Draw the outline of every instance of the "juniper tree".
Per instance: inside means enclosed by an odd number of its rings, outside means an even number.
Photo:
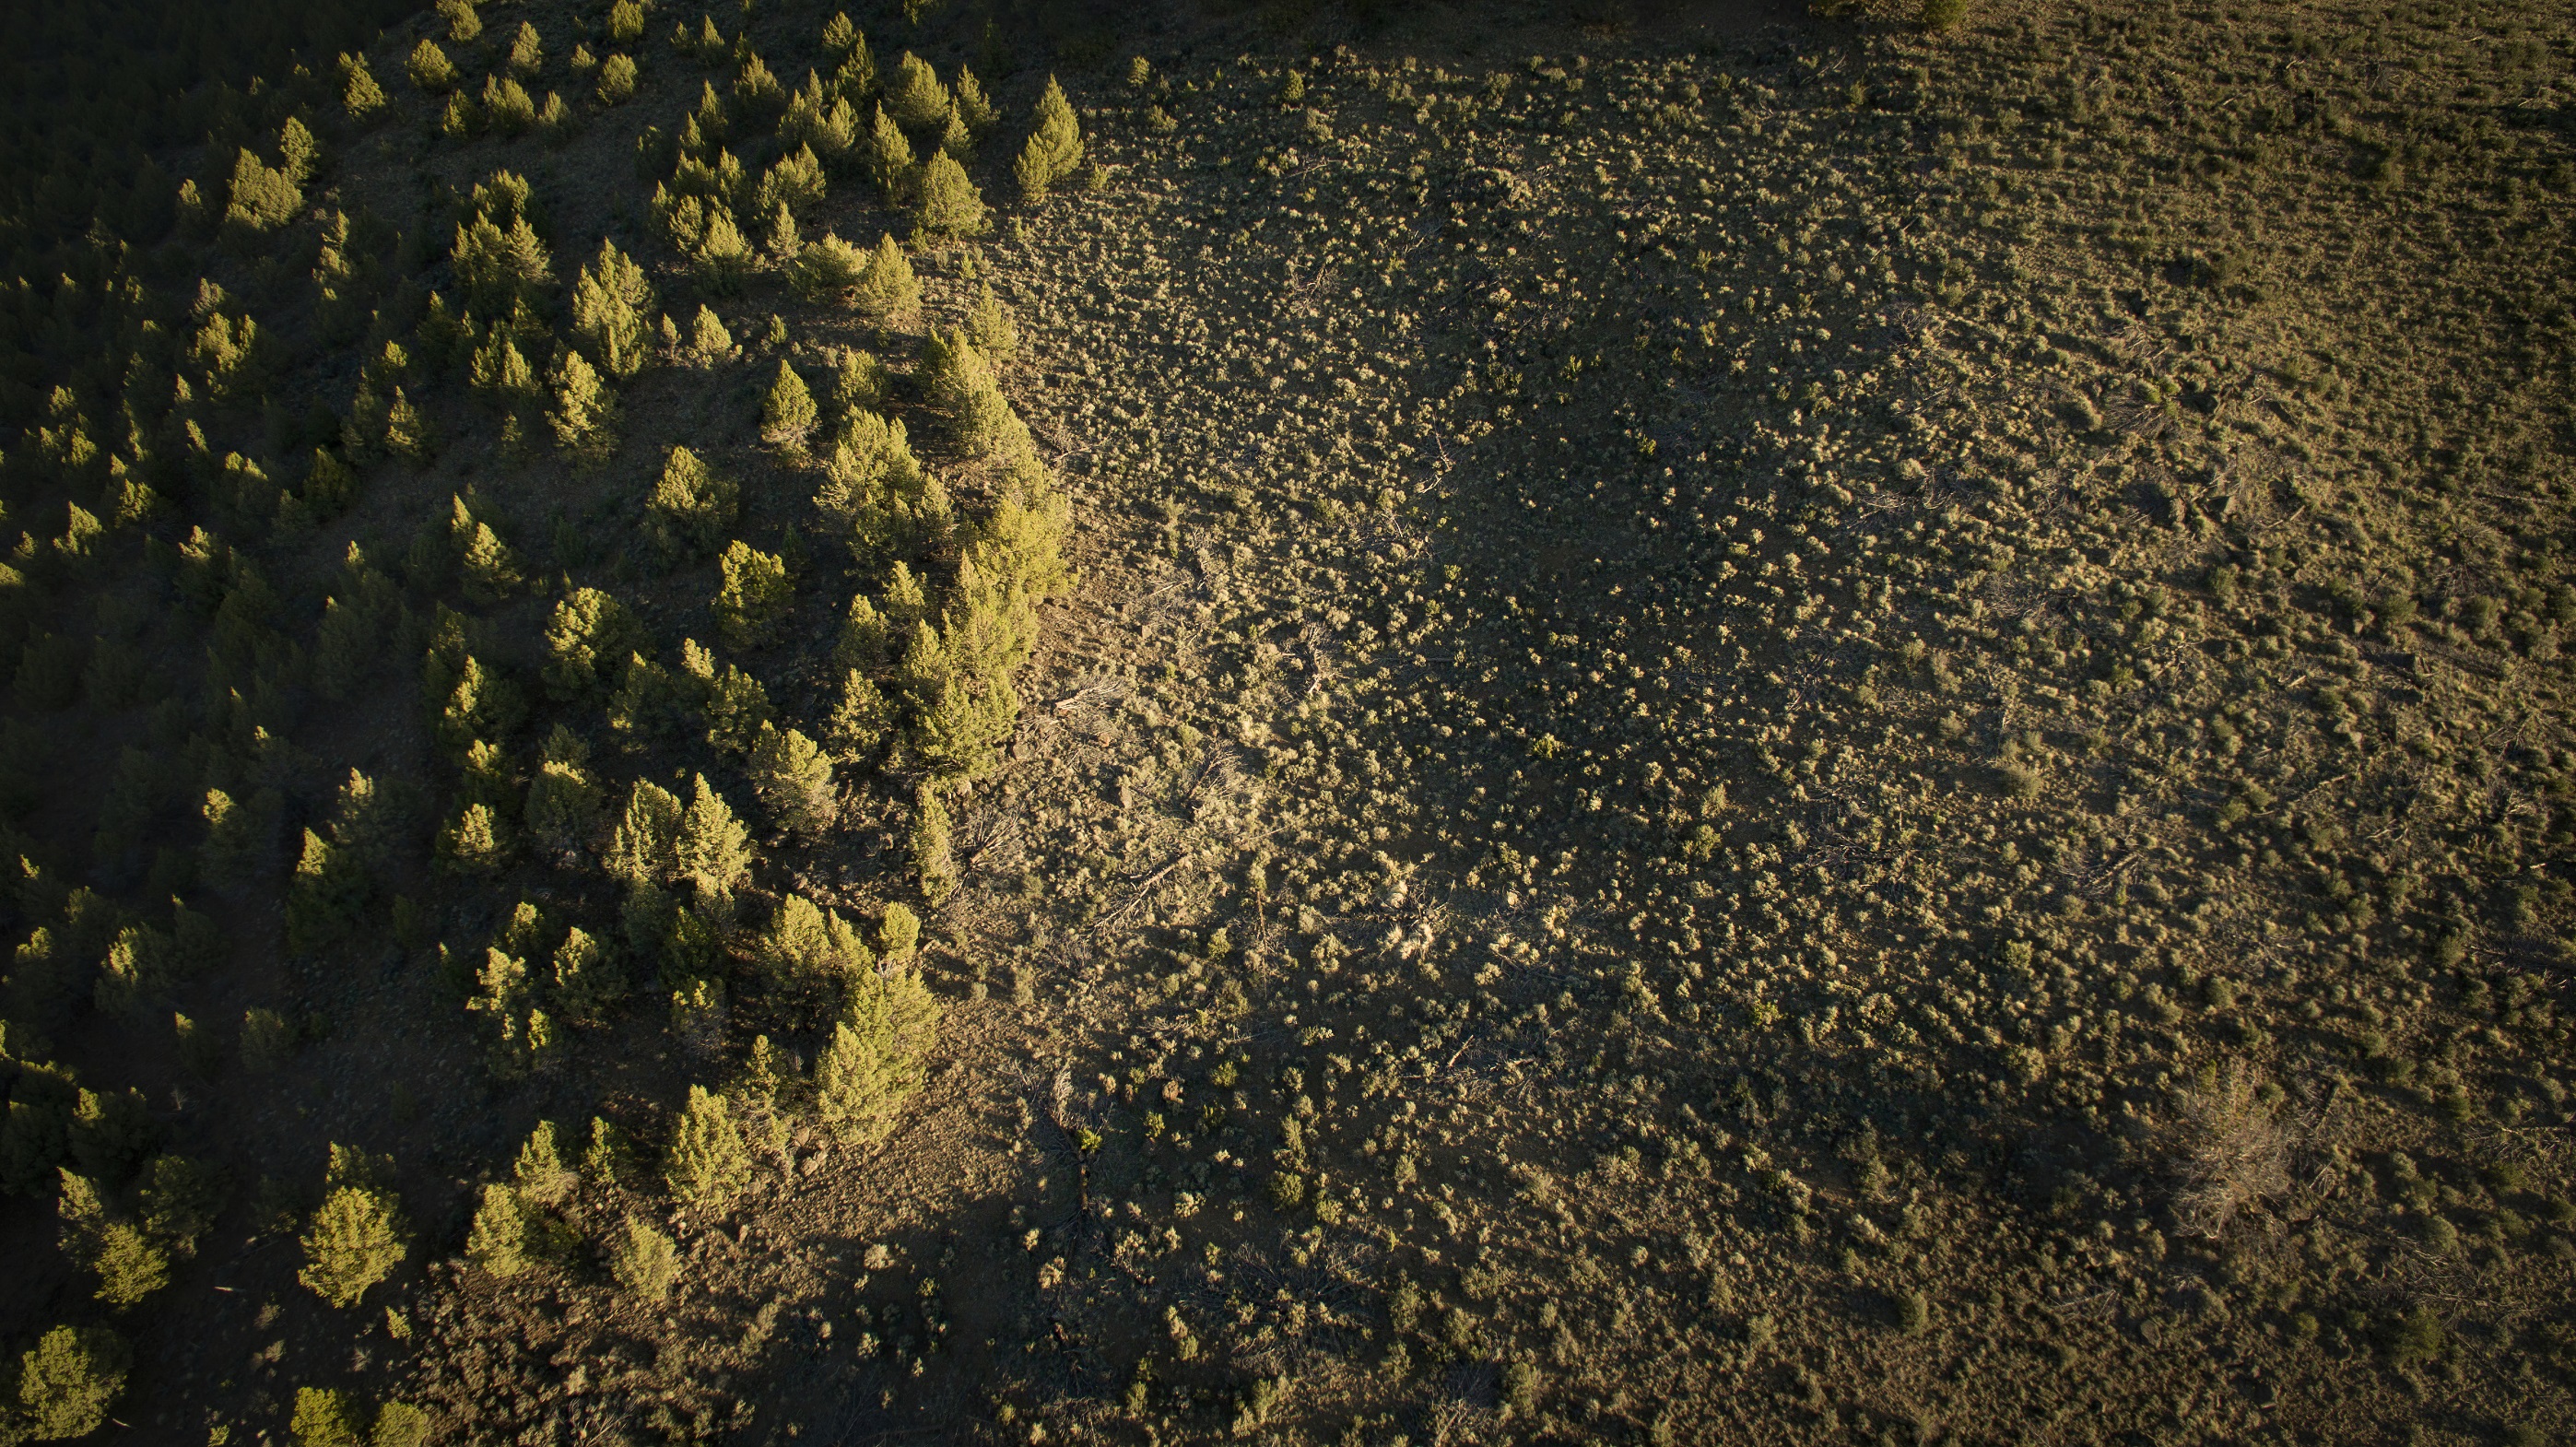
[[[1019,334],[1011,309],[996,296],[990,284],[986,282],[979,287],[977,298],[966,317],[966,330],[973,343],[986,357],[995,361],[1006,361],[1016,354],[1019,343]]]
[[[727,664],[720,673],[711,672],[705,681],[702,709],[708,743],[730,754],[747,754],[758,740],[760,730],[773,716],[765,685],[735,665]]]
[[[839,809],[830,760],[810,738],[793,728],[783,732],[765,723],[751,752],[749,764],[753,787],[780,826],[808,836],[820,835],[829,829]]]
[[[930,63],[907,51],[899,59],[885,86],[885,104],[898,124],[909,130],[921,130],[940,124],[951,110],[951,95]]]
[[[331,1188],[300,1241],[306,1258],[297,1279],[337,1308],[352,1305],[402,1263],[408,1253],[407,1232],[393,1195],[366,1185],[345,1182]]]
[[[753,548],[739,539],[731,542],[719,560],[722,582],[709,607],[728,646],[747,649],[760,647],[770,642],[793,605],[792,587],[782,558]]]
[[[532,23],[523,21],[515,35],[507,59],[507,64],[512,74],[522,80],[534,78],[543,67],[543,48],[541,38]]]
[[[365,1436],[359,1404],[355,1394],[345,1390],[305,1386],[297,1389],[288,1431],[299,1447],[361,1447]]]
[[[878,325],[891,328],[909,323],[918,313],[922,293],[908,258],[889,232],[885,232],[871,257],[867,272],[857,290],[856,303],[861,312]]]
[[[482,1188],[481,1202],[471,1222],[466,1245],[466,1256],[495,1277],[505,1278],[518,1274],[529,1265],[526,1254],[528,1226],[519,1196],[510,1186],[491,1182]]]
[[[349,861],[365,871],[378,870],[391,863],[397,830],[394,807],[374,780],[353,767],[336,792],[329,827],[331,841]]]
[[[892,727],[891,712],[881,691],[864,673],[854,667],[846,671],[842,687],[826,727],[826,736],[839,758],[852,762],[872,752],[885,740]]]
[[[799,144],[796,148],[771,166],[764,175],[755,198],[755,210],[765,213],[782,206],[795,213],[808,212],[824,200],[828,187],[823,167],[810,145]]]
[[[583,460],[596,461],[613,445],[612,427],[616,410],[614,397],[581,352],[566,349],[556,363],[553,376],[553,403],[546,415],[561,447]]]
[[[913,210],[915,236],[962,238],[981,234],[988,226],[989,210],[975,186],[955,157],[943,151],[934,153],[922,169]]]
[[[891,635],[888,619],[864,593],[853,593],[836,640],[832,660],[835,666],[846,669],[869,670],[882,666]]]
[[[820,38],[822,49],[827,56],[838,57],[846,55],[853,47],[862,43],[860,33],[845,11],[837,12],[825,25]]]
[[[702,363],[711,363],[731,356],[736,348],[733,338],[713,309],[702,304],[693,322],[690,349]]]
[[[962,164],[972,159],[974,152],[974,137],[953,104],[936,145],[937,153]]]
[[[407,74],[417,88],[428,94],[443,94],[453,86],[458,74],[442,48],[433,39],[423,38],[411,51],[406,63]]]
[[[478,212],[472,223],[458,225],[450,256],[459,280],[473,304],[485,314],[506,314],[518,300],[532,300],[552,283],[550,255],[525,215],[515,216],[506,230],[488,216]]]
[[[573,927],[554,951],[551,961],[551,995],[567,1018],[577,1023],[597,1023],[607,1007],[624,995],[627,984],[605,945],[585,931]]]
[[[644,644],[644,631],[627,608],[605,590],[581,586],[560,599],[553,610],[544,637],[548,657],[541,676],[552,696],[567,701],[596,695],[608,684],[607,667]]]
[[[465,805],[454,819],[439,833],[436,848],[439,867],[449,872],[468,875],[489,875],[498,871],[507,860],[506,838],[499,818],[489,806],[479,802]]]
[[[835,70],[834,83],[839,94],[855,102],[864,102],[878,91],[880,76],[871,51],[865,37],[853,28],[850,34],[848,48],[842,52]]]
[[[92,1435],[108,1421],[109,1410],[123,1390],[132,1365],[131,1350],[124,1338],[110,1328],[58,1326],[42,1335],[34,1347],[21,1354],[17,1368],[17,1420],[7,1424],[38,1440],[67,1440]]]
[[[980,140],[998,120],[998,112],[972,70],[961,65],[954,92],[952,112]]]
[[[758,953],[774,985],[799,990],[822,983],[846,983],[871,970],[876,958],[854,927],[836,911],[820,908],[800,895],[792,893],[782,896],[770,927],[761,940]]]
[[[363,53],[344,53],[338,58],[344,77],[343,98],[344,109],[351,120],[363,124],[375,117],[388,104],[388,98],[370,70]]]
[[[693,1083],[676,1126],[664,1169],[664,1180],[672,1195],[683,1205],[719,1214],[748,1186],[751,1164],[740,1129],[724,1099]]]
[[[784,201],[773,203],[769,235],[763,250],[774,267],[792,273],[803,246],[793,214]]]
[[[1081,165],[1084,150],[1078,121],[1056,78],[1051,75],[1036,107],[1036,125],[1014,166],[1014,177],[1026,198],[1036,200]]]
[[[607,57],[600,67],[595,88],[596,97],[603,106],[618,106],[632,98],[637,87],[638,73],[635,62],[622,52]]]
[[[902,201],[913,173],[915,155],[899,124],[880,105],[876,110],[865,145],[865,163],[869,176],[890,205]]]
[[[563,746],[570,734],[558,723],[528,787],[528,801],[519,815],[528,828],[528,839],[558,863],[576,863],[600,819],[600,790],[585,766],[587,749]]]
[[[869,263],[868,255],[828,231],[820,240],[806,245],[799,250],[791,275],[797,289],[811,301],[841,301],[847,299],[863,282]]]
[[[676,796],[647,780],[636,780],[602,862],[611,875],[634,885],[657,883],[670,878],[677,870],[677,849],[686,811]]]
[[[557,757],[551,748],[531,779],[521,817],[532,843],[557,862],[571,862],[589,839],[598,819],[602,796],[580,761]]]
[[[487,77],[480,99],[482,113],[488,122],[505,137],[516,137],[537,122],[537,106],[532,96],[517,79],[496,74]]]
[[[714,550],[735,517],[737,492],[731,480],[713,473],[688,447],[674,445],[647,505],[646,530],[665,551],[704,553]]]
[[[893,1111],[925,1080],[924,1062],[936,1042],[939,1008],[913,969],[899,966],[855,975],[848,1006],[816,1064],[817,1111],[825,1123],[848,1140],[873,1144],[891,1128]]]
[[[609,12],[607,23],[608,36],[613,44],[631,44],[642,37],[644,20],[642,0],[617,0]]]
[[[748,831],[702,773],[695,777],[694,794],[684,814],[673,850],[675,875],[692,883],[702,907],[714,909],[729,901],[734,886],[747,874],[753,858]]]
[[[183,1156],[163,1153],[149,1161],[136,1197],[145,1230],[181,1259],[194,1256],[199,1239],[211,1232],[223,1202],[217,1174],[210,1168]]]
[[[908,846],[922,893],[934,908],[945,901],[955,888],[956,880],[951,845],[949,817],[934,784],[924,783],[917,792]]]
[[[362,924],[370,884],[363,864],[348,851],[336,849],[310,828],[304,830],[302,852],[290,883],[286,903],[287,940],[290,950],[308,952],[342,940]]]
[[[610,1274],[619,1286],[645,1304],[658,1304],[667,1298],[679,1275],[679,1254],[670,1238],[641,1219],[630,1215],[624,1218],[622,1229],[615,1234],[610,1251]]]
[[[617,249],[612,240],[603,239],[598,259],[579,273],[571,300],[574,332],[588,344],[595,361],[613,377],[632,377],[642,368],[650,345],[646,317],[655,304],[654,293],[640,265]]]
[[[808,386],[787,359],[781,358],[775,379],[764,400],[761,419],[763,439],[773,444],[801,452],[817,421],[818,410]]]
[[[700,284],[717,295],[732,295],[739,290],[752,269],[755,256],[751,246],[729,214],[719,212],[709,219],[705,234],[692,253],[691,259]]]

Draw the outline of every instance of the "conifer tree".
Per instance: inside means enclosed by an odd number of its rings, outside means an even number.
[[[306,1262],[297,1279],[337,1308],[351,1305],[399,1266],[408,1254],[407,1232],[392,1194],[361,1184],[346,1181],[331,1188],[301,1240]]]
[[[853,762],[872,752],[886,739],[891,727],[891,713],[878,686],[857,668],[850,668],[845,674],[843,686],[827,725],[826,734],[838,757]]]
[[[912,148],[902,129],[880,104],[875,111],[866,146],[866,164],[870,176],[889,204],[901,203],[913,173],[914,157]]]
[[[1084,149],[1078,121],[1056,78],[1051,75],[1036,109],[1036,125],[1014,166],[1014,176],[1027,200],[1037,200],[1081,165]]]
[[[921,130],[940,125],[950,111],[951,95],[930,63],[907,51],[901,56],[886,83],[885,104],[899,125],[909,130]]]
[[[913,215],[916,237],[963,238],[981,234],[987,227],[990,213],[978,190],[954,157],[944,151],[933,154],[922,170]]]
[[[909,323],[920,308],[920,288],[910,262],[890,233],[885,233],[873,253],[865,276],[858,288],[856,299],[860,311],[880,326],[892,328]]]
[[[635,62],[623,53],[610,54],[601,65],[596,82],[595,94],[602,105],[611,107],[622,105],[634,95],[638,82],[638,70]]]
[[[281,126],[279,139],[280,169],[292,185],[300,189],[312,179],[319,162],[319,144],[300,118],[290,115]]]
[[[826,23],[821,36],[821,45],[826,55],[837,58],[846,55],[860,40],[860,34],[848,15],[844,12],[838,12]]]
[[[771,720],[771,711],[765,687],[755,678],[729,663],[720,674],[707,680],[704,708],[708,742],[729,753],[746,754],[757,742],[760,728]]]
[[[967,315],[966,330],[976,347],[990,360],[1000,362],[1009,360],[1018,350],[1019,337],[1015,319],[1010,308],[997,297],[988,281],[979,287],[976,300]]]
[[[595,462],[613,446],[612,426],[615,414],[615,398],[581,352],[566,349],[556,363],[553,376],[553,403],[546,415],[561,447],[578,458]]]
[[[361,925],[369,886],[366,869],[352,851],[335,848],[312,829],[304,830],[302,852],[291,881],[286,906],[288,948],[303,953],[333,944]]]
[[[765,723],[751,752],[750,771],[754,788],[780,826],[808,836],[818,836],[829,829],[839,809],[830,760],[809,737],[792,728],[783,732]]]
[[[416,465],[425,464],[434,454],[434,440],[426,419],[409,400],[402,388],[397,387],[387,409],[384,438],[387,451]]]
[[[518,1274],[529,1265],[526,1254],[528,1226],[519,1196],[510,1186],[491,1182],[483,1187],[481,1202],[473,1218],[466,1245],[467,1256],[495,1277],[505,1278]]]
[[[664,1170],[664,1181],[680,1204],[719,1214],[748,1186],[751,1164],[741,1133],[724,1099],[693,1083],[676,1127]]]
[[[541,38],[532,23],[524,21],[515,35],[506,61],[512,74],[520,80],[533,79],[543,67],[543,48]]]
[[[541,676],[552,696],[568,701],[595,695],[609,685],[608,668],[644,643],[644,631],[624,605],[602,589],[584,587],[573,590],[556,604],[544,635],[548,659]]]
[[[972,70],[961,65],[958,74],[952,111],[976,138],[981,139],[998,120],[998,112]]]
[[[507,852],[499,818],[488,805],[479,802],[467,804],[438,837],[439,864],[451,872],[472,875],[489,875],[496,872],[506,863]]]
[[[791,274],[796,285],[808,299],[838,301],[848,298],[863,281],[868,265],[868,255],[828,231],[823,238],[800,248]]]
[[[735,349],[734,340],[714,311],[702,304],[693,323],[691,349],[701,362],[712,363],[731,356]]]
[[[799,992],[824,984],[847,985],[872,969],[876,958],[854,927],[836,911],[819,908],[799,894],[784,894],[760,945],[760,956],[774,986]]]
[[[561,1207],[578,1185],[578,1176],[563,1165],[557,1144],[557,1133],[553,1121],[540,1119],[515,1158],[513,1169],[514,1186],[524,1200],[546,1208]]]
[[[472,223],[458,225],[451,251],[452,264],[471,301],[483,314],[506,315],[519,300],[533,301],[552,281],[550,254],[525,215],[517,215],[505,230],[487,214],[478,212]]]
[[[871,670],[882,666],[892,633],[889,621],[864,593],[854,593],[846,610],[844,620],[836,640],[832,660],[835,666],[846,669]]]
[[[647,780],[636,781],[602,862],[611,875],[634,885],[656,884],[673,876],[678,870],[677,848],[687,810],[672,793]]]
[[[406,64],[407,74],[415,86],[425,93],[436,95],[448,92],[456,82],[457,72],[444,51],[434,40],[424,37],[412,50]]]
[[[375,118],[388,103],[388,97],[371,72],[363,53],[343,53],[339,59],[344,77],[343,103],[350,120],[364,124]]]
[[[764,244],[764,252],[773,266],[791,273],[804,247],[793,214],[784,201],[772,202],[769,237]]]
[[[809,212],[824,200],[828,187],[823,167],[810,145],[800,143],[795,149],[772,165],[764,175],[754,201],[755,211],[766,213],[781,205],[796,213]]]
[[[924,783],[917,792],[908,845],[923,894],[934,908],[943,903],[956,887],[955,867],[951,849],[950,819],[934,784]]]
[[[747,828],[740,823],[720,794],[699,774],[674,849],[676,873],[691,882],[703,907],[718,908],[730,898],[734,886],[747,874],[753,857]]]
[[[586,342],[596,363],[614,377],[628,378],[640,371],[648,355],[649,333],[646,318],[655,305],[654,293],[640,265],[604,237],[598,259],[579,273],[571,302],[574,332]]]
[[[839,95],[853,102],[865,102],[878,91],[880,76],[870,48],[864,36],[853,28],[847,50],[843,52],[835,71],[834,84]]]
[[[393,807],[375,781],[353,767],[338,788],[329,827],[331,840],[338,853],[360,869],[370,871],[380,869],[391,861],[396,833]]]
[[[53,1441],[87,1437],[107,1423],[111,1406],[123,1390],[132,1367],[132,1352],[124,1338],[110,1328],[58,1326],[45,1333],[32,1348],[21,1354],[16,1370],[18,1414],[7,1424],[38,1440]]]
[[[731,295],[738,291],[751,270],[755,257],[751,246],[729,214],[719,211],[709,219],[704,237],[693,252],[692,259],[700,284],[717,295]]]
[[[883,1138],[901,1101],[920,1087],[926,1077],[924,1062],[936,1042],[938,1007],[913,969],[896,965],[856,976],[848,1008],[816,1064],[817,1109],[824,1122],[847,1140],[869,1144]]]
[[[542,760],[529,785],[522,818],[532,841],[556,861],[568,863],[575,859],[581,846],[590,838],[599,813],[600,793],[581,763],[553,756]]]
[[[306,1386],[297,1389],[289,1430],[298,1447],[360,1447],[365,1434],[357,1399],[353,1393],[343,1390]]]
[[[646,530],[666,551],[702,554],[714,550],[735,518],[737,493],[731,480],[715,474],[687,447],[674,445],[647,505]]]
[[[764,400],[762,412],[762,434],[765,441],[800,452],[817,421],[818,412],[810,389],[788,360],[781,358],[775,379]]]
[[[482,115],[503,136],[512,137],[520,135],[537,121],[537,107],[533,98],[517,79],[497,74],[488,76],[480,98]]]
[[[486,606],[514,592],[524,579],[515,555],[488,524],[476,518],[460,494],[451,498],[450,536],[458,549],[460,578],[468,599]]]
[[[759,648],[770,641],[793,606],[792,586],[782,558],[753,548],[739,539],[730,543],[719,561],[722,583],[710,606],[720,632],[729,646],[741,649]]]
[[[585,931],[573,927],[552,955],[552,996],[567,1017],[578,1023],[597,1023],[609,1005],[625,993],[625,982],[606,946]]]
[[[678,1251],[669,1237],[642,1220],[631,1215],[624,1218],[623,1227],[613,1240],[610,1263],[611,1275],[618,1285],[643,1304],[658,1304],[667,1298],[677,1279],[679,1270]]]
[[[961,164],[971,160],[974,153],[974,137],[957,108],[953,104],[937,142],[937,152]]]

